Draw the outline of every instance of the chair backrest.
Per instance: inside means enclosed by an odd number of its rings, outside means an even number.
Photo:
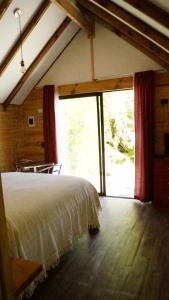
[[[37,167],[37,171],[35,172],[40,173],[44,173],[53,174],[54,165],[52,162],[51,164],[47,166],[42,166],[44,165]]]
[[[63,164],[54,164],[53,169],[53,170],[52,174],[57,175],[59,175],[61,171],[62,165]]]
[[[16,171],[25,172],[45,173],[57,175],[59,175],[61,170],[62,164],[47,163],[35,162],[30,162],[28,163],[17,163],[16,166]]]

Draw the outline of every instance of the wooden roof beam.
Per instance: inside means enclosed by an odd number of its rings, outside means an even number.
[[[110,29],[118,35],[127,41],[133,46],[141,51],[155,61],[162,66],[167,70],[169,70],[169,54],[165,51],[136,31],[132,29],[124,23],[117,19],[105,9],[99,5],[94,1],[90,0],[91,1],[85,0],[77,0],[80,5],[94,15],[95,19],[100,20]]]
[[[123,0],[135,8],[142,12],[156,21],[166,27],[169,28],[169,13],[165,11],[151,2],[147,0]]]
[[[2,0],[1,4],[0,5],[0,19],[1,19],[9,6],[12,1],[13,0]]]
[[[19,91],[35,69],[43,58],[61,35],[66,28],[67,28],[71,21],[68,17],[62,22],[62,23],[49,40],[37,56],[26,72],[22,77],[13,90],[10,94],[6,99],[3,104],[5,108],[12,101],[15,96]]]
[[[91,25],[90,23],[81,12],[79,8],[69,0],[51,0],[51,2],[55,4],[61,8],[70,19],[74,22],[81,28],[85,30],[90,36],[91,32]]]
[[[116,16],[120,18],[121,20],[126,22],[131,26],[138,30],[152,40],[169,51],[169,38],[164,35],[149,25],[139,19],[122,8],[116,4],[109,0],[105,0],[107,1],[102,1],[99,3]]]
[[[87,82],[76,83],[74,84],[62,85],[58,86],[58,90],[59,96],[67,96],[88,93],[105,92],[115,90],[133,89],[133,76],[128,76],[130,77],[124,77],[116,78],[105,80],[98,80]],[[166,73],[155,73],[155,84],[156,86],[160,86],[169,85],[169,72],[164,72]]]
[[[157,63],[162,66],[165,70],[169,71],[169,64],[168,64],[163,61],[158,57],[157,57],[145,48],[140,44],[133,40],[133,39],[126,35],[122,32],[114,27],[114,26],[109,24],[102,20],[97,17],[96,16],[97,21],[101,23],[108,29],[119,37],[126,41],[127,42],[132,46],[144,54]]]
[[[65,85],[58,86],[58,90],[59,96],[77,95],[79,94],[90,93],[108,91],[117,90],[132,89],[133,87],[133,77],[123,77],[119,78],[115,78],[106,80],[94,80],[94,81],[78,83]]]
[[[18,39],[3,61],[0,66],[0,76],[2,75],[5,70],[16,53],[20,47],[21,46],[21,42],[23,43],[35,27],[36,25],[42,17],[49,6],[50,5],[50,1],[48,0],[44,0],[42,4],[29,23],[23,32],[21,38]]]

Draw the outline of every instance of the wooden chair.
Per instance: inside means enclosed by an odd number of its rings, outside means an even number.
[[[23,172],[43,173],[53,174],[55,175],[59,175],[61,171],[62,164],[47,163],[41,162],[35,162],[21,163],[19,162],[15,164],[16,168],[16,171]]]
[[[36,173],[45,173],[52,174],[53,172],[54,167],[54,163],[50,163],[52,164],[44,164],[37,166],[36,171]]]
[[[56,175],[60,175],[61,170],[62,166],[62,164],[54,164],[53,169],[53,174]]]
[[[38,173],[46,173],[50,174],[59,175],[61,171],[62,164],[58,164],[50,163],[46,164],[44,163],[43,165],[43,162],[40,166],[40,164],[36,166],[36,168],[35,172]],[[27,166],[26,168],[28,168]]]

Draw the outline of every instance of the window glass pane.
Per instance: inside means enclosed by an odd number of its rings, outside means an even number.
[[[129,90],[127,91],[108,92],[103,94],[104,114],[104,129],[105,151],[105,161],[106,183],[106,194],[110,196],[115,196],[134,197],[134,153],[135,143],[134,120],[134,99],[133,90]]]
[[[99,161],[98,138],[97,113],[96,98],[94,95],[93,97],[73,98],[74,99],[59,100],[56,108],[57,112],[57,129],[59,157],[59,162],[62,163],[62,174],[65,174],[77,176],[85,178],[91,182],[96,188],[99,193],[100,191],[100,184]]]

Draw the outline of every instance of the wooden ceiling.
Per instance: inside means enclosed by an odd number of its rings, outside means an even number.
[[[77,33],[79,28],[85,31],[89,37],[92,33],[92,27],[93,21],[97,21],[140,51],[145,54],[161,66],[164,70],[169,71],[169,5],[165,8],[160,4],[162,0],[155,1],[151,0],[94,0],[38,0],[39,4],[35,11],[31,12],[29,18],[25,24],[21,37],[17,36],[14,40],[12,44],[7,47],[5,55],[2,58],[0,66],[0,91],[2,86],[5,89],[4,85],[8,78],[10,69],[15,62],[17,56],[21,46],[21,41],[24,46],[37,30],[39,34],[43,36],[47,30],[50,31],[48,36],[46,35],[47,40],[43,44],[34,57],[31,58],[26,71],[23,75],[19,74],[9,87],[8,91],[4,90],[4,93],[0,94],[0,102],[6,106],[12,102],[13,104],[16,96],[23,88],[27,80],[33,76],[37,68],[40,68],[42,63],[46,60],[45,66],[39,74],[31,88],[35,85],[46,70],[63,50],[62,48],[66,47]],[[5,23],[5,18],[14,7],[18,7],[20,1],[12,0],[2,0],[0,3],[0,30],[3,29],[3,18]],[[53,15],[53,22],[50,28],[46,29],[47,25],[45,18],[50,18],[49,12],[55,11],[55,17],[60,20],[55,25],[55,18]],[[53,47],[57,47],[60,49],[55,52],[48,66],[49,57]],[[64,47],[59,46],[61,38],[65,40]],[[33,5],[33,0],[29,0],[30,6]],[[44,21],[44,27],[40,24]],[[53,25],[52,31],[49,30]],[[40,25],[42,28],[40,33]],[[42,31],[45,27],[45,32]]]

